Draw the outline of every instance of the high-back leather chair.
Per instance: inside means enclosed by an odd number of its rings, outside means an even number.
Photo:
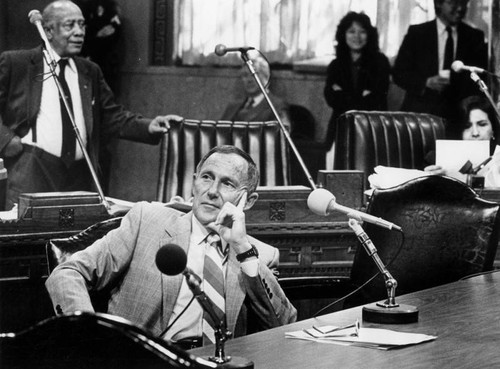
[[[467,275],[492,270],[498,242],[500,223],[499,204],[481,199],[470,187],[455,179],[443,176],[426,176],[409,181],[396,187],[375,190],[367,208],[368,213],[394,223],[402,227],[405,240],[402,249],[398,252],[402,238],[400,233],[365,223],[363,227],[377,249],[380,257],[386,265],[394,258],[388,269],[398,283],[396,294],[400,295],[456,281]],[[360,244],[354,257],[351,273],[351,282],[355,285],[361,285],[379,270]],[[383,277],[379,276],[363,290],[362,299],[356,299],[358,304],[381,300],[387,298]]]
[[[360,111],[352,110],[341,115],[338,119],[337,134],[335,144],[334,169],[341,170],[363,170],[366,178],[374,172],[374,168],[379,165],[411,169],[421,169],[432,163],[427,163],[425,158],[428,153],[435,150],[435,140],[445,138],[445,125],[441,118],[433,115],[420,113],[379,111]]]
[[[186,120],[180,122],[170,121],[170,129],[168,134],[164,136],[160,146],[160,164],[157,191],[157,201],[167,202],[174,196],[180,196],[186,199],[191,197],[193,176],[197,164],[206,153],[215,146],[224,145],[233,145],[245,151],[252,157],[260,171],[260,186],[276,186],[289,184],[289,155],[284,136],[277,121],[259,122],[242,122],[199,120]]]

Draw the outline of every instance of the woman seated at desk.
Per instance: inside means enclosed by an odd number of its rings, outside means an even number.
[[[500,148],[499,144],[500,138],[500,129],[498,120],[496,118],[496,112],[487,99],[481,96],[470,96],[461,101],[459,115],[462,136],[463,140],[490,140],[490,154],[493,158],[476,174],[485,178],[485,187],[500,187]],[[430,165],[424,169],[427,173],[434,174],[446,175],[447,173],[445,169],[437,165]],[[456,177],[454,172],[451,176]]]

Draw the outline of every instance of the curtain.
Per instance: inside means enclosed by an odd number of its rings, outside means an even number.
[[[350,10],[366,13],[378,29],[381,49],[390,59],[394,58],[409,25],[424,22],[435,17],[434,0],[176,0],[175,13],[175,59],[180,60],[183,65],[239,65],[241,61],[237,53],[230,53],[223,57],[219,57],[214,54],[214,49],[217,44],[223,44],[227,46],[251,46],[262,51],[271,63],[280,64],[288,64],[309,59],[318,58],[332,59],[334,52],[334,41],[336,28],[341,18]],[[487,34],[491,16],[491,2],[499,0],[476,0],[470,1],[467,21],[480,28]]]

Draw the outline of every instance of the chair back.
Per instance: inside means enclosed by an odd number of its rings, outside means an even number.
[[[402,237],[398,232],[388,230],[369,224],[363,224],[364,229],[378,250],[378,254],[386,265],[394,258],[388,269],[398,283],[396,294],[400,295],[456,281],[465,276],[484,271],[492,270],[497,247],[500,224],[499,204],[481,199],[472,189],[459,181],[445,176],[427,176],[412,180],[392,188],[375,190],[367,209],[368,213],[394,223],[402,227],[405,240],[402,248],[397,255]],[[361,285],[379,270],[360,244],[356,251],[351,272],[351,281],[356,285]],[[383,277],[379,276],[363,290],[364,299],[357,303],[365,303],[387,298]]]
[[[157,191],[157,201],[167,202],[174,196],[180,196],[186,199],[192,196],[192,183],[197,164],[206,153],[215,146],[224,145],[233,145],[247,152],[254,160],[260,172],[260,186],[277,186],[289,184],[288,149],[284,136],[277,121],[259,122],[243,122],[199,120],[185,120],[178,122],[174,121],[170,122],[170,131],[163,139],[160,146],[160,164]]]
[[[352,110],[341,115],[338,119],[337,134],[335,144],[334,169],[343,170],[363,170],[366,178],[374,172],[374,168],[379,165],[402,168],[415,169],[422,169],[429,164],[425,159],[426,155],[435,149],[435,140],[445,138],[445,128],[442,118],[429,114],[406,112],[372,111],[360,111]]]
[[[47,319],[19,333],[0,334],[0,368],[23,369],[40,368],[63,369],[67,368],[84,369],[93,368],[97,369],[146,368],[216,368],[215,364],[211,363],[207,360],[196,357],[176,347],[164,340],[153,336],[125,319],[107,314],[84,312],[78,312],[73,314],[61,315]]]

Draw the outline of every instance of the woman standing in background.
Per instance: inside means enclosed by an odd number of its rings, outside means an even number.
[[[327,147],[331,147],[335,139],[337,119],[341,114],[351,109],[364,110],[387,110],[387,94],[389,86],[390,72],[390,65],[388,59],[379,49],[377,28],[373,27],[368,16],[363,13],[349,12],[339,23],[336,34],[336,57],[328,67],[324,94],[327,104],[334,110],[328,127],[326,141]]]

